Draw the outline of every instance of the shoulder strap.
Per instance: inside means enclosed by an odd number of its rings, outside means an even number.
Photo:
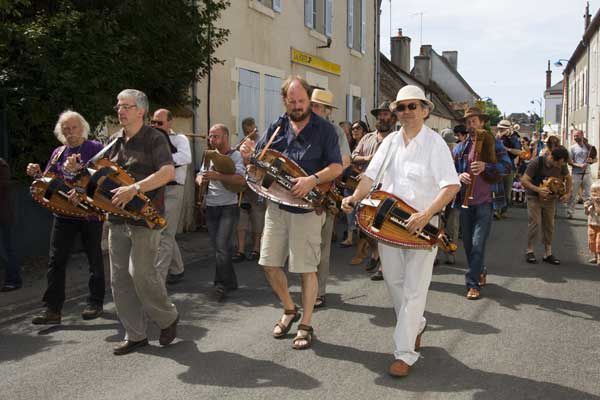
[[[114,139],[87,162],[87,165],[90,165],[94,163],[98,160],[102,158],[108,151],[118,140],[121,136],[118,136]]]
[[[400,131],[395,132],[389,135],[395,135],[390,138],[390,145],[387,150],[384,160],[378,172],[371,188],[370,193],[376,190],[381,181],[386,170],[391,160],[392,156],[397,150],[398,144],[393,141],[396,135],[398,135]]]
[[[66,145],[62,145],[55,155],[50,161],[50,167],[52,167],[56,165],[58,161],[59,160],[66,149],[67,146]]]

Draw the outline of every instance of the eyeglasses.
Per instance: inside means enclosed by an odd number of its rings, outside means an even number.
[[[356,130],[358,130],[362,128],[359,126],[355,126],[351,128],[353,131]]]
[[[164,122],[163,121],[155,120],[151,120],[150,123],[152,125],[163,126]]]
[[[122,104],[118,104],[114,106],[113,108],[117,113],[120,109],[129,110],[133,108],[138,106],[134,104],[135,105]]]
[[[413,111],[417,109],[418,105],[418,103],[410,103],[407,105],[401,104],[397,105],[395,110],[399,112],[403,112],[404,111],[408,108],[408,110]]]
[[[225,136],[221,134],[217,134],[219,135],[208,135],[209,140],[210,139],[213,139]]]

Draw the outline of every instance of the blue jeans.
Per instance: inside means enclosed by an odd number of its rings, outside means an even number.
[[[209,235],[213,246],[215,250],[216,268],[214,283],[216,287],[222,287],[229,290],[237,289],[238,285],[236,276],[232,261],[232,257],[234,250],[234,237],[240,213],[239,208],[237,205],[215,206],[210,206],[206,207],[206,223]]]
[[[20,287],[22,286],[21,270],[18,260],[15,245],[15,238],[14,225],[10,224],[0,224],[0,234],[1,240],[0,245],[2,245],[7,258],[6,271],[4,284]]]
[[[467,288],[475,288],[480,290],[479,282],[479,278],[481,274],[486,272],[484,266],[485,245],[491,229],[493,210],[492,203],[484,203],[486,204],[474,205],[460,209],[460,222],[462,233],[462,239],[468,263],[468,271],[465,275]]]

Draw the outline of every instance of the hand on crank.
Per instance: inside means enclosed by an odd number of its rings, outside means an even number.
[[[213,170],[209,170],[204,172],[203,172],[201,176],[204,181],[204,179],[209,180],[214,180],[218,181],[222,180],[222,176],[224,175],[219,172]]]
[[[39,164],[29,163],[27,166],[26,171],[27,175],[31,177],[35,177],[42,174]]]
[[[343,212],[347,214],[351,213],[357,203],[353,196],[349,196],[344,198],[343,198],[341,202],[341,209]]]
[[[474,175],[478,175],[484,172],[486,163],[482,161],[474,161],[470,166],[471,170]]]
[[[63,169],[68,172],[73,174],[79,171],[82,167],[80,154],[73,154],[69,156],[68,156],[63,166]]]
[[[137,193],[137,191],[134,185],[127,186],[122,186],[115,189],[111,190],[111,193],[113,193],[112,202],[116,207],[124,208],[127,203],[129,203]]]
[[[247,163],[250,157],[255,151],[255,147],[256,143],[254,140],[248,139],[242,145],[239,150],[243,158],[245,164],[246,163]]]
[[[468,185],[472,182],[471,181],[469,173],[465,172],[464,172],[459,175],[459,179],[463,184]]]
[[[313,175],[306,177],[292,178],[291,181],[295,183],[291,190],[291,193],[298,198],[302,198],[308,194],[316,185],[316,180]]]
[[[68,198],[69,202],[74,205],[76,205],[80,203],[80,198],[75,188],[73,188],[67,193],[69,197]]]
[[[414,234],[418,234],[427,224],[431,219],[433,215],[426,211],[421,212],[417,212],[412,214],[407,221],[407,229],[409,233]]]

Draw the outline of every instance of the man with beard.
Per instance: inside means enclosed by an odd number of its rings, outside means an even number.
[[[572,168],[572,186],[573,184],[572,196],[569,202],[567,214],[568,218],[572,219],[580,188],[583,188],[583,201],[589,200],[592,180],[590,165],[597,161],[596,155],[592,151],[592,147],[588,144],[584,143],[583,131],[577,129],[573,134],[575,143],[569,149],[570,157],[569,164]]]
[[[396,122],[396,115],[390,111],[390,101],[385,101],[380,104],[379,108],[372,109],[371,113],[376,119],[376,131],[366,134],[357,145],[351,156],[352,162],[361,172],[365,171],[376,152],[379,146],[388,134],[394,129]],[[367,247],[371,247],[371,257],[368,265],[365,269],[369,272],[377,271],[371,276],[371,280],[379,281],[383,279],[383,275],[380,266],[379,254],[376,241],[366,237],[362,233],[357,246],[357,255],[352,259],[351,264],[360,264],[366,256],[368,251]]]
[[[266,212],[259,264],[263,267],[268,281],[284,306],[284,314],[276,323],[272,333],[274,338],[284,338],[294,322],[302,318],[292,348],[297,349],[305,349],[312,346],[313,332],[311,321],[315,300],[318,293],[317,266],[320,260],[321,230],[325,220],[325,214],[309,210],[277,204],[269,201]],[[336,132],[331,123],[311,112],[310,95],[312,87],[300,76],[292,76],[285,80],[281,89],[281,93],[287,114],[271,125],[258,142],[246,141],[240,151],[247,162],[253,151],[260,151],[270,142],[270,149],[281,152],[291,160],[299,164],[308,175],[305,177],[295,178],[291,192],[294,196],[302,198],[318,184],[331,181],[342,173],[342,161]],[[301,274],[302,296],[304,315],[301,315],[291,298],[285,273],[282,269],[289,255],[289,271]],[[277,130],[277,136],[272,137]]]

